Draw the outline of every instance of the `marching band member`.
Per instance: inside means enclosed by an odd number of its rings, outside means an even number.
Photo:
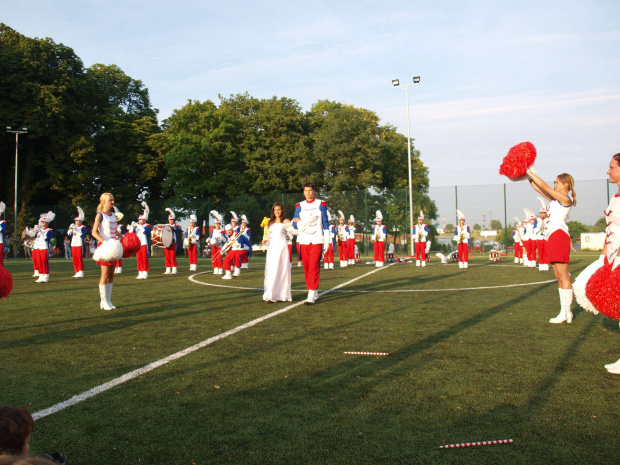
[[[191,214],[189,227],[185,230],[184,238],[188,241],[187,252],[188,250],[189,264],[190,266],[189,271],[197,271],[197,245],[200,240],[200,228],[196,226],[197,218],[195,214]]]
[[[248,221],[246,215],[242,213],[241,218],[242,218],[241,225],[241,230],[251,244],[251,230],[248,226]],[[249,254],[242,257],[241,262],[241,269],[249,269],[249,260],[252,256],[252,247],[250,246]]]
[[[429,231],[428,226],[423,222],[424,218],[424,214],[421,210],[418,219],[418,223],[419,224],[415,225],[413,233],[415,242],[416,262],[417,267],[421,266],[424,267],[426,266],[426,255],[425,250],[426,242]]]
[[[533,212],[525,207],[526,220],[524,223],[524,242],[527,254],[527,267],[536,267],[536,239],[534,229],[536,218]]]
[[[337,238],[339,255],[340,267],[347,267],[349,261],[348,259],[347,240],[349,235],[349,231],[348,227],[345,223],[345,217],[343,212],[339,210],[339,224],[337,230]]]
[[[226,253],[224,260],[224,266],[225,274],[221,279],[232,279],[233,276],[237,277],[240,276],[241,264],[241,260],[243,256],[248,254],[251,247],[251,245],[247,237],[241,232],[235,234],[232,225],[229,224],[225,226],[225,233],[227,237],[227,247],[222,248],[222,253]],[[234,273],[231,274],[231,266],[235,267]]]
[[[30,236],[35,238],[32,254],[35,261],[35,266],[39,276],[38,280],[34,282],[49,282],[49,243],[53,235],[53,230],[48,228],[49,223],[55,218],[55,214],[50,211],[48,213],[41,216],[39,221],[40,226],[34,228],[34,229],[30,234]]]
[[[459,268],[468,268],[468,241],[470,237],[470,229],[469,225],[466,225],[465,218],[463,212],[457,209],[458,219],[459,223],[455,229],[453,240],[457,242]]]
[[[240,226],[238,226],[238,221],[239,217],[238,216],[234,211],[230,211],[231,215],[231,220],[230,224],[232,228],[233,233],[236,234],[241,230]]]
[[[151,230],[151,226],[147,223],[150,210],[147,204],[144,201],[140,203],[144,209],[143,214],[139,216],[137,225],[133,228],[133,232],[138,236],[141,246],[140,250],[136,254],[138,275],[135,279],[148,279],[150,247]]]
[[[84,239],[87,233],[87,228],[82,224],[84,220],[84,213],[81,207],[77,206],[78,216],[74,218],[74,223],[69,226],[67,234],[71,239],[71,252],[75,273],[73,278],[84,278],[84,265],[83,261],[84,251]]]
[[[179,227],[175,221],[176,216],[171,208],[164,209],[169,212],[168,223],[172,227],[173,233],[173,239],[172,244],[168,247],[164,247],[165,264],[166,268],[165,272],[162,274],[170,274],[177,275],[177,261],[176,257],[177,243],[177,238]]]
[[[320,281],[320,264],[321,254],[327,251],[330,242],[329,229],[329,223],[327,217],[327,207],[325,202],[315,198],[315,185],[311,182],[305,182],[303,188],[304,200],[296,205],[293,222],[294,228],[299,231],[298,240],[301,245],[301,251],[303,258],[304,273],[308,294],[305,304],[314,304],[318,297],[318,289]]]
[[[117,221],[118,226],[117,227],[117,236],[120,241],[123,238],[127,232],[127,228],[122,224],[120,224],[121,220],[124,218],[124,214],[115,206],[113,208],[115,213],[115,217]],[[117,260],[115,264],[115,269],[114,274],[122,274],[122,258]]]
[[[213,274],[217,275],[219,274],[223,274],[223,264],[221,252],[222,245],[225,240],[224,232],[221,228],[222,216],[217,211],[213,210],[209,213],[215,218],[214,224],[214,228],[209,237],[209,241],[212,254],[212,262],[214,270]]]
[[[6,236],[7,225],[6,221],[2,219],[2,215],[5,211],[6,206],[5,203],[0,201],[0,266],[5,266],[3,265],[4,255],[4,244]]]
[[[515,254],[514,263],[523,263],[523,247],[521,231],[521,222],[519,218],[515,217],[514,218],[516,221],[515,228],[512,235],[514,243],[514,252]]]
[[[547,211],[547,207],[544,201],[541,197],[537,197],[541,203],[540,217],[536,219],[534,229],[534,235],[536,239],[536,246],[538,253],[539,271],[549,271],[549,265],[547,261],[545,234],[546,228],[548,224]]]
[[[355,245],[356,239],[355,232],[356,234],[355,220],[354,216],[350,215],[348,227],[347,248],[348,264],[353,266],[356,262],[355,257]]]
[[[571,309],[573,297],[573,290],[568,269],[571,243],[568,227],[565,221],[573,205],[576,205],[576,194],[574,190],[574,179],[570,174],[564,173],[557,176],[553,189],[549,186],[530,168],[527,172],[530,179],[530,183],[534,189],[550,202],[548,209],[549,215],[549,222],[545,234],[547,245],[548,260],[552,265],[559,287],[561,309],[559,315],[549,320],[550,323],[572,322],[573,316]],[[571,191],[571,197],[567,194]]]
[[[376,214],[376,225],[373,226],[373,233],[370,240],[374,243],[374,259],[376,267],[381,267],[384,265],[385,245],[385,241],[387,237],[387,230],[386,226],[382,224],[383,217],[381,211],[377,209]]]
[[[303,265],[303,259],[301,253],[301,245],[298,240],[298,238],[295,239],[297,254],[297,267],[302,267]]]
[[[112,194],[105,193],[100,196],[100,202],[97,208],[97,214],[93,224],[92,235],[98,242],[98,247],[102,247],[107,241],[117,241],[117,222],[115,213],[113,212],[114,198]],[[104,310],[111,310],[116,308],[111,302],[111,298],[116,260],[111,261],[96,261],[101,267],[101,274],[99,284],[100,298],[101,296],[100,308]]]
[[[337,234],[335,226],[331,222],[331,214],[327,211],[328,220],[330,224],[329,229],[330,233],[330,237],[329,246],[327,250],[324,255],[324,269],[326,270],[330,269],[334,269],[334,258],[335,242],[335,238]]]

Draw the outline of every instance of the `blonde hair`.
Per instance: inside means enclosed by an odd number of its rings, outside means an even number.
[[[576,197],[576,193],[574,189],[574,185],[575,183],[574,179],[570,174],[566,173],[563,173],[557,176],[557,177],[563,184],[567,185],[569,189],[571,192],[571,196],[573,203],[575,207],[577,203]]]
[[[107,192],[100,195],[100,202],[97,208],[97,212],[104,211],[104,204],[111,198],[113,198],[113,194]]]

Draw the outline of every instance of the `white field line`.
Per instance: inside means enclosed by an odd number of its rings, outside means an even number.
[[[229,336],[256,325],[264,321],[304,304],[304,300],[286,307],[222,333],[161,359],[86,391],[74,396],[67,400],[56,404],[48,408],[36,412],[32,414],[33,419],[36,420],[55,413],[93,397],[112,388],[149,372],[161,366],[185,356],[225,338]],[[337,286],[318,295],[323,295],[352,283],[387,267],[376,269]]]

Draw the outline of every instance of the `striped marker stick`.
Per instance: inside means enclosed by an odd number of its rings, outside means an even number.
[[[344,352],[344,354],[361,355],[381,356],[385,356],[389,355],[389,353],[375,352]]]
[[[476,446],[485,445],[491,445],[500,444],[513,443],[513,439],[508,439],[504,440],[499,440],[487,441],[467,443],[453,444],[439,446],[440,449],[456,448]]]

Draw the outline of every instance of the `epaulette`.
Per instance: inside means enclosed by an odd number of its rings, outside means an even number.
[[[321,201],[321,206],[327,207],[326,206],[326,202],[322,200]]]

